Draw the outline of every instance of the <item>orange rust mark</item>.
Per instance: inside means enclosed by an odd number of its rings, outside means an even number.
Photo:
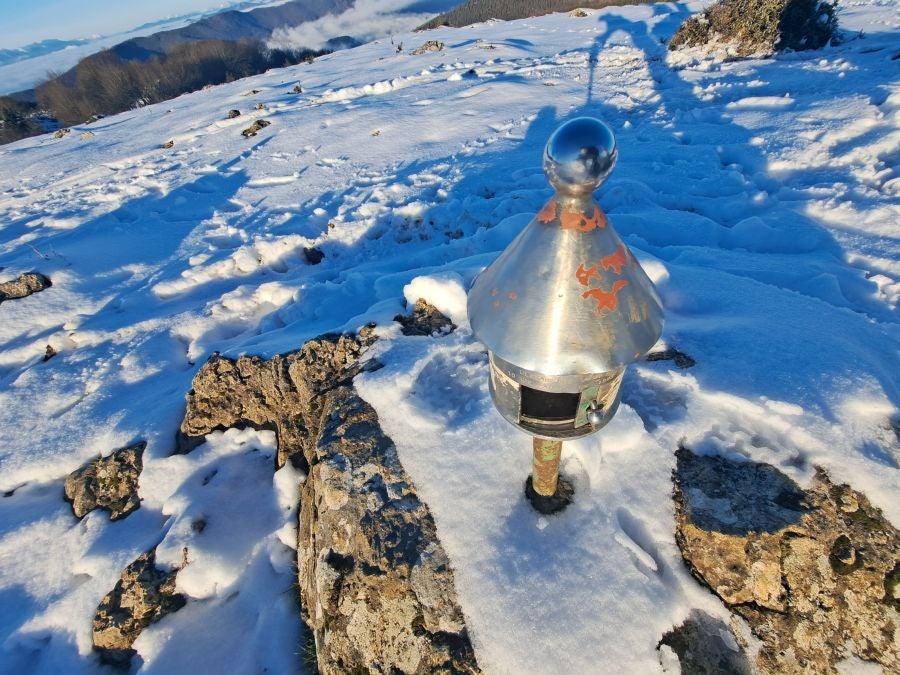
[[[514,301],[517,300],[518,296],[519,295],[515,292],[510,292],[508,295],[509,299]]]
[[[617,274],[621,274],[622,270],[628,263],[626,255],[626,249],[623,243],[614,253],[613,253],[601,259],[600,265],[605,269],[614,271]]]
[[[495,300],[495,302],[493,304],[494,308],[499,308],[501,304],[500,300]]]
[[[605,291],[601,288],[593,288],[583,293],[584,299],[591,298],[597,302],[597,307],[598,313],[603,314],[605,310],[616,311],[618,307],[618,300],[617,296],[618,292],[628,285],[629,281],[620,279],[615,282],[609,292]]]
[[[594,229],[606,227],[608,221],[603,213],[599,208],[595,206],[594,212],[591,218],[587,218],[586,215],[572,210],[567,205],[564,209],[560,217],[562,229],[571,229],[583,232],[587,232]]]
[[[599,264],[596,264],[586,270],[583,263],[581,264],[576,272],[576,278],[581,286],[589,286],[591,278],[596,278],[601,281],[604,277],[603,275],[599,270]]]
[[[495,289],[492,289],[491,294],[492,297],[496,297],[498,293],[498,289],[497,288],[493,288]]]
[[[542,223],[547,224],[553,221],[556,217],[557,205],[555,200],[550,200],[537,215],[537,219]]]

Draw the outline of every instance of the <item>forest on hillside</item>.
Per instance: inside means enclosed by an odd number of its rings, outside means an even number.
[[[109,49],[83,59],[74,69],[63,74],[53,73],[34,90],[36,102],[18,100],[8,96],[0,97],[0,143],[8,143],[19,139],[44,133],[56,127],[84,123],[97,118],[169,99],[211,85],[220,84],[315,58],[327,51],[269,49],[260,41],[201,40],[177,45],[166,55],[154,57],[146,61],[123,59]]]
[[[492,19],[511,20],[544,15],[556,12],[566,12],[580,8],[597,9],[605,7],[641,4],[660,0],[468,0],[450,12],[440,15],[420,26],[418,30],[426,30],[442,26],[461,27]]]

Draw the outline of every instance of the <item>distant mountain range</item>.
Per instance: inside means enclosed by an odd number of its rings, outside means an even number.
[[[26,46],[12,49],[0,49],[0,66],[15,63],[24,60],[41,56],[68,48],[78,46],[91,41],[88,39],[68,40],[48,39],[39,42],[30,44]]]
[[[228,41],[249,40],[266,41],[276,28],[297,25],[318,19],[329,14],[339,14],[353,7],[356,0],[293,0],[284,4],[271,7],[263,7],[248,11],[229,10],[217,13],[183,27],[131,39],[114,46],[110,50],[124,60],[144,60],[166,54],[177,45],[200,40],[224,40]]]

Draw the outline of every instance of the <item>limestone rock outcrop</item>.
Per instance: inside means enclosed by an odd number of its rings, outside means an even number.
[[[19,275],[16,279],[0,283],[0,304],[7,300],[22,299],[52,286],[50,278],[42,274],[35,272],[30,272]]]
[[[143,468],[142,457],[147,443],[141,442],[136,444],[113,451],[109,456],[93,460],[70,474],[66,479],[64,489],[67,500],[71,502],[74,515],[80,519],[94,509],[100,508],[109,511],[111,520],[119,520],[140,507],[139,488],[139,477]]]
[[[398,315],[393,318],[402,325],[402,334],[410,336],[420,336],[443,335],[450,333],[458,327],[435,307],[420,297],[416,303],[411,313],[407,315]]]
[[[186,602],[184,596],[175,592],[175,578],[178,570],[166,571],[158,569],[155,564],[155,549],[140,556],[126,568],[113,590],[103,598],[93,619],[92,632],[94,650],[100,653],[101,661],[124,668],[128,666],[135,651],[131,646],[143,630],[166,615],[183,607]]]
[[[809,489],[804,490],[771,465],[727,460],[721,457],[699,456],[684,448],[678,450],[675,476],[676,540],[694,576],[710,588],[733,612],[745,620],[762,645],[752,664],[763,673],[835,673],[838,662],[851,656],[880,664],[887,673],[900,670],[898,582],[900,578],[900,534],[864,496],[847,485],[836,485],[819,469]]]
[[[233,360],[214,354],[195,376],[179,438],[180,449],[187,452],[212,430],[245,426],[275,430],[278,437],[278,465],[289,460],[309,473],[302,487],[298,534],[298,579],[303,615],[314,636],[318,670],[324,675],[343,673],[480,673],[456,596],[452,567],[437,537],[434,520],[400,462],[394,444],[381,430],[375,410],[356,393],[351,380],[358,372],[378,365],[364,360],[364,350],[374,341],[373,330],[366,328],[358,336],[330,335],[308,342],[301,350],[267,360],[249,356]]]

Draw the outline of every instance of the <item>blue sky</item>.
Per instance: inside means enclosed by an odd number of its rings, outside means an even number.
[[[236,4],[235,0],[154,0],[150,2],[119,0],[8,0],[0,0],[0,16],[4,17],[0,25],[0,48],[15,48],[46,39],[71,39],[118,32],[134,28],[144,23],[204,10]]]

